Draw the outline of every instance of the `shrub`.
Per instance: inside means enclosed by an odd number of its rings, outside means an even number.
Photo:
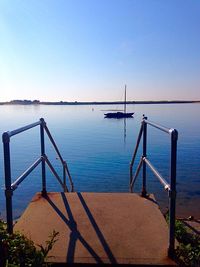
[[[13,267],[26,267],[31,266],[36,267],[45,266],[49,265],[44,261],[47,259],[49,251],[50,251],[57,240],[58,232],[53,231],[51,235],[49,236],[49,240],[46,241],[45,246],[39,245],[39,249],[37,249],[32,241],[23,235],[19,233],[8,234],[6,230],[6,224],[2,221],[0,221],[0,266]]]
[[[176,249],[175,252],[177,258],[181,265],[182,266],[192,266],[196,267],[196,266],[200,267],[200,237],[192,232],[186,227],[182,221],[176,219],[175,224],[175,236],[179,244]],[[167,213],[166,218],[167,222],[169,222],[169,216]]]
[[[181,221],[176,221],[176,226],[175,231],[176,237],[179,243],[179,244],[176,250],[176,254],[177,256],[183,264],[183,265],[188,266],[200,266],[200,237],[195,234],[191,233]]]

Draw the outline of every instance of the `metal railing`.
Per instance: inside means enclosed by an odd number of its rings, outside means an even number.
[[[175,220],[176,198],[176,168],[177,154],[177,150],[178,130],[171,128],[167,128],[150,121],[143,115],[143,120],[142,118],[141,126],[132,159],[130,165],[130,192],[133,192],[133,188],[136,180],[142,167],[142,190],[141,194],[143,197],[147,197],[146,182],[146,166],[150,167],[149,168],[159,180],[163,186],[166,191],[168,191],[169,201],[169,240],[168,255],[173,257],[175,246]],[[170,183],[167,182],[147,158],[147,124],[162,131],[170,135],[171,141],[171,146],[170,179]],[[139,146],[142,136],[143,138],[143,149],[141,158],[134,174],[133,172],[133,168]]]
[[[57,179],[60,184],[65,192],[69,192],[66,182],[66,177],[67,175],[69,180],[70,186],[70,191],[74,190],[72,179],[66,162],[63,159],[53,138],[46,124],[45,120],[42,117],[39,121],[21,128],[11,131],[4,132],[2,136],[3,145],[4,153],[4,161],[5,183],[6,209],[7,227],[7,231],[12,234],[13,230],[13,220],[12,203],[12,199],[13,193],[26,177],[41,163],[42,167],[42,189],[41,191],[44,198],[47,195],[46,184],[46,163],[51,171]],[[13,182],[11,178],[11,171],[10,148],[10,140],[12,136],[19,134],[32,128],[37,127],[35,126],[40,126],[40,135],[41,149],[41,153],[40,157]],[[45,131],[49,138],[54,148],[63,167],[63,180],[60,177],[45,154]]]

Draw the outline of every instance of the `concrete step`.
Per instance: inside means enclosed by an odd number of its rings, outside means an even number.
[[[33,240],[35,244],[44,244],[50,234],[54,230],[59,232],[58,240],[49,254],[49,261],[65,266],[78,265],[82,264],[84,266],[100,264],[111,265],[133,265],[147,266],[151,265],[156,266],[173,266],[177,264],[167,257],[168,243],[168,226],[152,194],[148,199],[140,197],[138,194],[128,193],[56,193],[52,192],[44,199],[39,192],[37,193],[15,226],[13,230],[22,232],[28,237]]]

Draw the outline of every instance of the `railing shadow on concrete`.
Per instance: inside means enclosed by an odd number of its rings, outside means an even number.
[[[97,264],[103,264],[103,262],[101,258],[89,244],[84,238],[79,230],[78,231],[76,220],[75,220],[71,209],[65,194],[61,191],[61,197],[65,208],[67,213],[67,218],[66,216],[58,207],[52,200],[48,195],[45,197],[51,207],[64,222],[71,232],[70,233],[69,241],[66,254],[66,260],[67,264],[74,263],[74,259],[76,246],[77,241],[79,241],[86,249],[92,257],[93,257]],[[77,193],[77,195],[84,210],[102,246],[111,264],[116,264],[117,262],[99,227],[94,218],[81,193]]]

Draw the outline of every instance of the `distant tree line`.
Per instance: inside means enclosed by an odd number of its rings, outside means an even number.
[[[38,104],[45,105],[103,105],[124,104],[124,101],[99,101],[85,102],[73,101],[75,102],[59,101],[50,102],[48,101],[32,100],[28,100],[24,99],[26,100],[12,100],[8,102],[0,102],[0,105],[40,105]],[[192,101],[194,100],[171,100],[173,101],[165,100],[155,101],[151,100],[153,101],[126,101],[126,104],[168,104],[173,103],[177,104],[182,103],[200,103],[200,100]]]
[[[21,104],[25,105],[34,104],[38,104],[41,102],[38,100],[32,100],[34,101],[30,100],[13,100],[8,103],[13,104]]]

